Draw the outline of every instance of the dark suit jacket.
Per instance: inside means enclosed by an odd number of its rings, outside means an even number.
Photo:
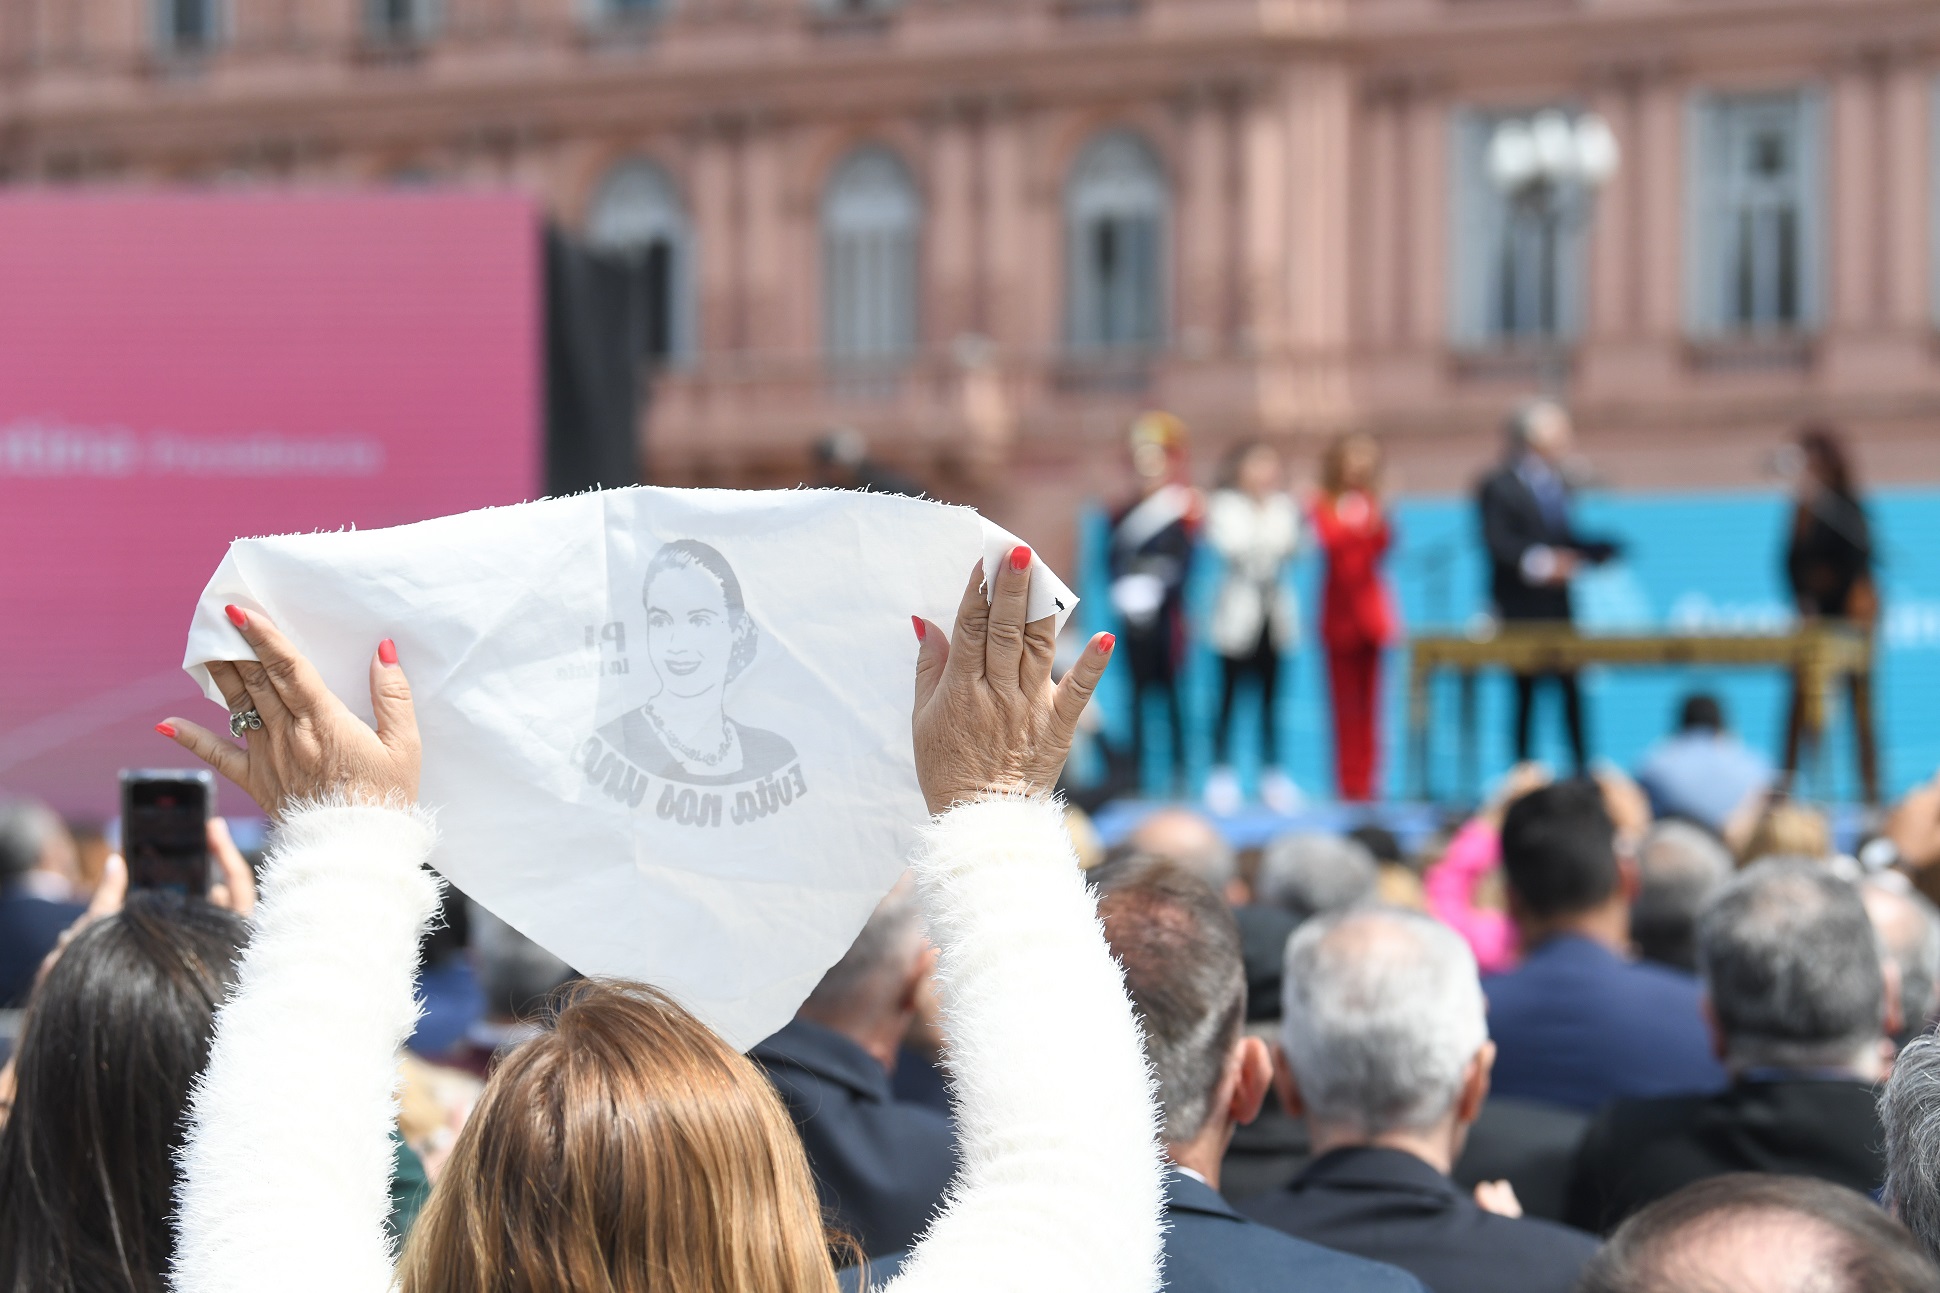
[[[1166,1184],[1167,1223],[1163,1274],[1166,1293],[1295,1293],[1302,1290],[1326,1290],[1330,1293],[1427,1293],[1413,1276],[1398,1268],[1331,1250],[1250,1221],[1209,1186],[1176,1170],[1169,1171]]]
[[[1525,1216],[1561,1221],[1565,1219],[1568,1191],[1575,1159],[1590,1119],[1584,1113],[1538,1102],[1491,1095],[1471,1128],[1462,1154],[1451,1172],[1452,1179],[1466,1191],[1483,1181],[1506,1180],[1513,1186]]]
[[[799,1018],[753,1049],[750,1056],[768,1072],[802,1138],[825,1212],[859,1241],[871,1257],[909,1247],[928,1221],[956,1168],[954,1133],[950,1120],[932,1109],[894,1100],[888,1073],[874,1058],[843,1034]]]
[[[14,889],[0,896],[0,1008],[23,1006],[41,962],[53,948],[64,930],[84,913],[85,908],[79,904],[50,901]]]
[[[1720,1174],[1751,1171],[1813,1176],[1873,1195],[1884,1182],[1883,1136],[1872,1087],[1856,1079],[1776,1075],[1768,1080],[1744,1080],[1713,1096],[1618,1101],[1594,1118],[1577,1157],[1567,1217],[1576,1225],[1607,1231],[1638,1209],[1692,1182]]]
[[[1291,913],[1270,904],[1256,903],[1233,909],[1242,939],[1242,959],[1247,985],[1246,1017],[1250,1021],[1278,1020],[1282,1011],[1281,995],[1285,946],[1299,923]]]
[[[1489,555],[1491,596],[1501,619],[1567,621],[1573,617],[1569,585],[1537,585],[1526,582],[1520,565],[1525,553],[1534,546],[1572,548],[1582,542],[1565,519],[1559,527],[1545,514],[1531,489],[1512,464],[1503,466],[1484,480],[1479,491],[1478,504],[1485,546]]]
[[[1163,1280],[1166,1293],[1382,1293],[1428,1293],[1414,1277],[1401,1269],[1326,1249],[1247,1220],[1209,1186],[1175,1169],[1167,1173]],[[869,1289],[879,1289],[898,1273],[907,1254],[898,1254],[869,1263]],[[839,1274],[844,1293],[859,1293],[861,1273],[852,1268]]]
[[[1243,1203],[1242,1211],[1264,1224],[1324,1246],[1388,1262],[1409,1271],[1437,1293],[1568,1293],[1598,1243],[1594,1237],[1555,1223],[1531,1219],[1510,1219],[1486,1212],[1449,1179],[1415,1156],[1398,1150],[1361,1147],[1333,1151],[1321,1157],[1287,1188]]]
[[[1715,1092],[1725,1086],[1726,1074],[1715,1058],[1700,1008],[1701,989],[1696,977],[1655,964],[1628,961],[1592,939],[1568,934],[1540,944],[1514,971],[1485,978],[1489,1031],[1499,1047],[1491,1087],[1497,1095],[1534,1100],[1591,1113],[1614,1098]]]

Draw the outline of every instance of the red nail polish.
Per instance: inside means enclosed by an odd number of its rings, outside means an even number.
[[[246,627],[247,623],[247,615],[242,609],[234,605],[226,605],[225,612],[230,621],[239,629]]]
[[[381,641],[377,649],[378,659],[387,666],[393,666],[397,664],[397,653],[393,640],[387,638]]]
[[[1016,571],[1023,571],[1030,565],[1032,554],[1028,546],[1019,545],[1010,552],[1009,562],[1012,569]]]
[[[163,722],[155,725],[155,730],[165,737],[172,739],[177,736],[177,729],[169,723]]]
[[[923,620],[917,616],[911,616],[916,637],[919,642],[924,641],[926,634],[926,626]]]
[[[1097,646],[1101,653],[1109,653],[1115,648],[1115,635],[1108,633],[1099,634]]]

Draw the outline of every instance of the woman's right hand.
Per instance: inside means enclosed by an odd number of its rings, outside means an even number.
[[[1095,635],[1058,684],[1051,680],[1056,631],[1054,617],[1025,623],[1032,553],[1020,544],[1000,566],[989,599],[984,596],[982,562],[972,569],[952,633],[947,637],[937,625],[915,617],[919,646],[913,726],[917,776],[932,814],[991,793],[1047,794],[1055,785],[1082,714],[1110,658],[1115,639],[1104,633]]]
[[[362,722],[326,688],[314,668],[264,615],[229,606],[226,611],[257,659],[213,662],[208,667],[232,714],[254,709],[262,726],[245,734],[246,748],[239,749],[198,724],[172,716],[156,728],[243,789],[272,818],[281,818],[296,802],[340,798],[356,803],[401,805],[415,802],[418,791],[421,749],[409,687],[388,638],[373,655],[369,672],[376,730]]]

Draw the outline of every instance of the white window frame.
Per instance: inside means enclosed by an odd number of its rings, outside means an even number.
[[[1157,152],[1142,135],[1127,129],[1112,129],[1091,138],[1077,154],[1067,175],[1064,194],[1066,237],[1065,288],[1065,334],[1067,346],[1076,354],[1138,353],[1163,349],[1169,337],[1172,185]],[[1101,282],[1092,267],[1093,231],[1105,220],[1116,225],[1115,238],[1129,233],[1149,246],[1149,274],[1133,273],[1114,288],[1132,313],[1141,316],[1123,333],[1106,322],[1111,307],[1103,298],[1115,285]],[[1141,288],[1140,277],[1150,277]]]
[[[1685,277],[1687,328],[1698,339],[1781,338],[1815,332],[1823,316],[1825,121],[1822,92],[1810,85],[1759,92],[1696,92],[1687,108],[1686,186],[1687,192]],[[1748,138],[1761,124],[1788,117],[1792,123],[1793,162],[1789,181],[1796,243],[1793,319],[1775,318],[1759,299],[1752,302],[1752,318],[1744,318],[1731,268],[1745,254],[1747,229],[1754,240],[1748,253],[1763,258],[1773,255],[1770,226],[1755,219],[1760,207],[1769,213],[1780,194],[1777,187],[1730,167],[1729,156],[1748,147]],[[1753,283],[1753,296],[1770,296]],[[1744,223],[1748,211],[1755,217],[1753,226]]]
[[[632,157],[615,164],[604,176],[589,207],[585,224],[587,244],[599,250],[621,254],[644,254],[657,239],[668,243],[672,260],[668,294],[668,352],[664,361],[675,366],[692,358],[696,335],[695,234],[688,210],[676,181],[662,166],[646,157]]]
[[[1575,115],[1571,105],[1551,104],[1514,110],[1461,108],[1452,115],[1450,135],[1450,332],[1457,348],[1476,351],[1567,345],[1582,336],[1588,249],[1587,221],[1566,216],[1554,226],[1550,295],[1553,326],[1547,333],[1538,327],[1514,328],[1505,317],[1503,269],[1516,212],[1510,199],[1495,186],[1488,169],[1490,145],[1496,125],[1504,121],[1530,118],[1547,106]],[[1521,231],[1525,240],[1536,232],[1533,225]],[[1586,200],[1579,193],[1570,200]]]
[[[921,197],[910,171],[897,154],[881,145],[866,145],[847,154],[832,170],[823,191],[821,214],[823,329],[823,352],[830,362],[846,365],[894,365],[920,350],[921,242],[924,218]]]
[[[154,49],[161,55],[182,58],[191,58],[207,54],[219,48],[227,41],[231,28],[230,0],[202,0],[208,14],[209,30],[206,40],[193,46],[178,43],[175,32],[175,17],[178,7],[185,0],[150,0],[151,37]]]

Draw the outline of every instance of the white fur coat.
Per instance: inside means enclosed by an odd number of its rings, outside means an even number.
[[[1133,1015],[1053,802],[996,798],[956,808],[933,821],[914,865],[939,963],[952,1052],[964,1164],[943,1208],[893,1287],[894,1293],[977,1293],[1053,1289],[1066,1293],[1149,1293],[1159,1287],[1162,1182],[1151,1088]],[[209,1065],[194,1094],[179,1202],[173,1289],[183,1293],[383,1293],[391,1287],[393,1257],[386,1236],[397,1052],[419,1012],[412,993],[418,935],[437,909],[438,883],[423,867],[434,838],[428,818],[387,808],[319,806],[293,813],[277,833],[237,991],[219,1012]]]

